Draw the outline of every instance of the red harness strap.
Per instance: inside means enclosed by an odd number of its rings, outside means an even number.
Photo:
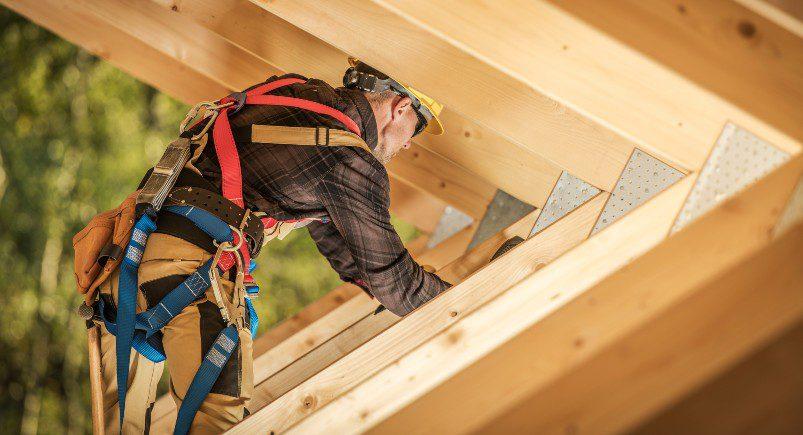
[[[239,156],[228,119],[231,107],[225,107],[220,110],[213,127],[213,135],[216,154],[221,167],[222,189],[222,195],[239,206],[245,208],[242,186],[242,174]],[[305,82],[305,80],[296,78],[287,78],[260,85],[246,92],[245,105],[268,105],[294,107],[332,117],[343,124],[352,132],[360,136],[361,130],[355,121],[340,111],[320,103],[298,98],[269,95],[263,95],[285,86]],[[225,251],[219,260],[219,267],[223,270],[229,270],[235,263],[234,254]],[[246,282],[253,282],[253,278],[247,272],[250,261],[250,253],[244,242],[240,250],[246,271]],[[269,218],[263,222],[267,229],[279,223],[275,219]],[[233,97],[229,96],[220,100],[220,104],[231,102],[238,103]],[[232,244],[237,244],[237,234]]]

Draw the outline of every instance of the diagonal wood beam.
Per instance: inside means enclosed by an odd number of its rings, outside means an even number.
[[[347,54],[271,14],[246,0],[153,0],[167,9],[190,19],[284,71],[303,71],[308,74],[335,83],[341,83]],[[540,208],[561,171],[554,164],[528,149],[515,144],[488,128],[468,119],[446,106],[443,115],[447,133],[442,136],[422,135],[417,140],[418,144],[445,157],[513,195]]]
[[[240,89],[281,71],[258,59],[203,28],[175,14],[165,13],[164,9],[150,2],[139,3],[126,1],[104,2],[91,0],[66,3],[49,0],[41,2],[20,1],[10,5],[19,10],[28,9],[33,15],[41,13],[41,20],[49,19],[48,15],[72,16],[78,19],[106,23],[107,29],[122,41],[121,32],[136,41],[135,47],[145,43],[153,47],[166,58],[182,63],[219,85],[215,88]],[[482,214],[494,191],[493,187],[478,182],[475,176],[459,168],[448,160],[434,156],[430,158],[416,159],[416,163],[437,164],[436,168],[413,169],[437,176],[439,168],[456,168],[449,173],[463,174],[464,182],[444,179],[435,184],[438,190],[426,192],[445,202],[449,202],[478,218]],[[162,75],[160,79],[164,82],[181,82],[181,76]],[[80,21],[59,19],[66,23],[72,29],[82,26]],[[124,45],[107,46],[108,50],[125,51],[130,46]],[[466,192],[466,186],[481,186],[484,190],[475,192]],[[475,202],[460,204],[453,203],[469,197]],[[103,35],[97,35],[96,41],[104,41]],[[423,155],[432,152],[422,149],[418,152]],[[431,180],[425,180],[431,186]]]
[[[803,114],[799,103],[803,98],[803,37],[795,34],[733,0],[708,0],[700,2],[679,2],[670,0],[601,2],[590,0],[548,0],[553,4],[654,60],[666,66],[798,139],[803,139]]]
[[[263,430],[285,431],[311,413],[325,406],[329,401],[357,385],[387,364],[393,361],[437,331],[444,329],[500,293],[491,282],[495,282],[502,288],[523,278],[581,242],[588,236],[607,198],[604,192],[532,238],[525,244],[483,269],[492,253],[497,249],[501,241],[512,235],[527,235],[538,213],[527,217],[495,237],[485,242],[438,273],[461,283],[404,318],[388,323],[384,332],[341,358],[308,379],[296,378],[304,381],[280,396],[283,391],[269,391],[271,395],[254,403],[252,416],[234,428],[234,432],[247,433],[259,427]],[[289,386],[289,382],[283,382],[277,385]],[[327,358],[330,354],[322,354],[319,358]],[[359,326],[368,327],[374,325],[367,323]],[[538,258],[536,263],[530,258]]]
[[[162,51],[142,42],[76,4],[72,2],[18,0],[13,2],[2,0],[1,3],[70,41],[84,48],[148,84],[187,104],[218,98],[229,92],[231,88],[187,66],[181,55],[167,55]],[[431,232],[434,228],[445,203],[391,175],[391,211],[406,221],[413,223],[424,232]]]
[[[509,289],[503,297],[497,298],[441,333],[292,428],[296,433],[325,427],[329,430],[396,432],[414,427],[423,432],[463,432],[479,430],[518,405],[528,407],[527,417],[516,421],[524,432],[543,432],[592,427],[603,432],[621,432],[727,365],[732,360],[803,315],[803,295],[796,286],[802,276],[793,253],[802,249],[801,225],[772,245],[772,229],[803,168],[803,157],[799,156],[664,241],[664,236],[656,233],[656,219],[671,224],[675,214],[666,219],[656,210],[684,197],[686,178],[538,272]],[[766,279],[767,293],[754,291]],[[775,277],[769,265],[777,265]]]
[[[385,71],[391,71],[403,81],[413,83],[424,91],[444,101],[446,106],[496,131],[522,146],[554,162],[560,167],[606,191],[612,188],[634,145],[632,141],[592,121],[576,110],[560,103],[530,84],[519,74],[510,74],[508,70],[490,62],[486,52],[482,57],[473,49],[451,35],[444,34],[439,22],[435,27],[419,17],[401,11],[399,6],[379,1],[342,0],[332,1],[264,2],[253,0],[256,4],[340,49],[358,57]],[[429,3],[434,6],[428,13],[441,14],[444,21],[459,20],[460,16],[474,9],[484,9],[479,13],[491,12],[475,3],[454,3],[440,9],[436,2],[420,2],[414,5],[425,9]],[[507,24],[504,20],[496,20],[490,33],[461,23],[460,31],[477,33],[477,37],[492,40],[496,46]],[[531,41],[510,39],[501,42],[517,49]],[[545,59],[531,59],[539,63]]]
[[[98,0],[79,0],[75,4],[115,26],[121,31],[157,48],[165,54],[177,58],[206,76],[232,89],[242,89],[275,74],[284,72],[205,28],[152,2],[140,2],[133,0],[117,0],[113,2]],[[495,187],[448,160],[425,149],[414,147],[412,151],[416,151],[422,158],[407,161],[411,164],[424,166],[415,170],[428,175],[424,180],[414,180],[408,176],[405,180],[423,190],[432,187],[426,192],[457,207],[476,218],[480,218],[495,191]],[[453,179],[447,179],[440,174],[449,174]]]
[[[673,72],[609,38],[556,7],[541,0],[501,0],[489,7],[486,3],[449,0],[419,1],[379,0],[365,2],[356,0],[275,2],[252,0],[267,10],[347,52],[358,56],[380,68],[396,72],[402,80],[415,83],[458,111],[545,155],[582,178],[610,192],[634,144],[680,169],[695,170],[701,166],[726,121],[731,120],[784,149],[795,152],[800,145],[787,136]]]
[[[398,318],[387,312],[377,317],[372,315],[379,304],[358,288],[350,284],[343,284],[255,340],[253,348],[254,361],[253,374],[256,388],[252,399],[249,403],[249,409],[258,409],[275,397],[278,390],[291,388],[318,371],[326,365],[365,342],[396,322]],[[429,250],[409,248],[416,261],[441,269],[440,264],[457,259],[466,250],[462,235],[458,234]],[[536,219],[537,210],[491,240],[488,240],[454,263],[459,266],[459,271],[450,273],[448,267],[444,273],[452,278],[466,272],[471,266],[463,265],[467,258],[474,262],[481,256],[486,260],[503,234],[514,234],[525,235]],[[166,395],[158,399],[152,414],[151,427],[155,433],[170,432],[175,422],[176,407],[172,397]],[[407,244],[411,246],[421,245],[417,240]],[[456,237],[459,242],[451,243]]]

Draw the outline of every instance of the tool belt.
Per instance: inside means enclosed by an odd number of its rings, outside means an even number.
[[[235,141],[310,146],[349,146],[371,151],[361,138],[359,126],[343,113],[319,103],[297,98],[267,95],[275,89],[304,81],[295,77],[267,82],[246,92],[236,93],[216,102],[200,103],[191,109],[181,126],[182,137],[171,143],[158,163],[148,175],[142,189],[128,197],[121,206],[97,216],[72,240],[76,251],[75,271],[79,291],[85,294],[88,304],[95,299],[96,288],[119,266],[118,303],[115,308],[101,297],[93,311],[116,338],[118,397],[121,425],[124,417],[130,353],[133,348],[154,362],[165,360],[161,330],[181,311],[211,288],[226,325],[201,363],[178,412],[174,433],[187,433],[196,413],[239,341],[239,331],[245,327],[245,315],[249,313],[251,334],[255,335],[258,319],[250,299],[258,294],[259,289],[250,274],[254,266],[253,260],[264,243],[285,233],[301,220],[281,221],[260,215],[246,208],[243,199],[241,167]],[[138,269],[149,235],[154,232],[167,233],[191,242],[215,255],[155,305],[142,313],[136,313],[136,296],[138,289]],[[245,105],[274,105],[294,107],[333,117],[347,127],[349,132],[322,127],[313,128],[254,125],[232,130],[228,118]],[[186,167],[190,157],[191,145],[203,140],[210,129],[221,170],[222,196],[202,177]],[[219,287],[220,274],[229,271],[235,274],[232,299],[225,298]],[[188,124],[200,114],[202,118],[189,128]]]

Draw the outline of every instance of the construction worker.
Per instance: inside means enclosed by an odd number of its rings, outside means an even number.
[[[102,374],[106,430],[110,432],[147,433],[163,359],[169,360],[170,392],[179,409],[176,432],[220,433],[244,418],[253,387],[252,340],[256,319],[249,298],[255,287],[249,280],[249,262],[266,240],[286,235],[292,229],[305,226],[320,251],[343,280],[357,285],[400,317],[447,289],[450,285],[415,262],[390,223],[388,175],[384,166],[394,155],[410,147],[412,137],[420,133],[442,134],[443,128],[438,118],[442,106],[427,96],[352,58],[344,79],[344,87],[334,88],[322,81],[293,74],[274,77],[245,91],[205,105],[206,117],[181,133],[184,142],[175,142],[140,187],[137,208],[138,221],[129,242],[113,245],[99,254],[109,272],[113,260],[123,264],[99,285],[95,314],[103,326],[101,340]],[[222,238],[209,229],[208,222],[225,223]],[[193,214],[200,210],[209,212],[212,222]],[[187,162],[175,157],[187,149]],[[97,298],[90,289],[87,299],[91,304]],[[178,171],[170,172],[170,166],[178,164]]]

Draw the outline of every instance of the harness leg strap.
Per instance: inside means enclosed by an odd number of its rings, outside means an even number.
[[[186,394],[178,411],[174,434],[182,435],[188,433],[197,411],[210,391],[221,372],[223,367],[229,359],[239,342],[238,330],[235,325],[230,325],[221,331],[213,345],[205,356]]]
[[[116,366],[118,389],[118,401],[120,413],[120,420],[121,428],[124,417],[126,394],[131,351],[134,334],[136,315],[136,302],[138,286],[138,269],[148,237],[156,228],[156,224],[146,213],[137,222],[132,231],[132,237],[126,250],[126,254],[121,264],[118,285],[118,312],[117,317],[118,327],[116,345]]]

